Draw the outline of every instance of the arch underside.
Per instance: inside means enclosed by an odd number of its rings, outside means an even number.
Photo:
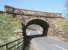
[[[40,35],[35,35],[29,36],[35,38],[36,37],[47,36],[48,28],[49,28],[49,24],[46,22],[40,19],[34,19],[30,21],[26,24],[25,28],[24,32],[25,30],[25,34],[26,32],[27,27],[33,24],[40,25],[43,29],[43,33]],[[27,36],[26,33],[25,35]]]

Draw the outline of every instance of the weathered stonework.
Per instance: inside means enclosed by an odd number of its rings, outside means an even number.
[[[60,34],[59,31],[55,30],[57,29],[60,29],[61,30],[61,28],[59,28],[57,24],[55,23],[58,22],[61,20],[63,19],[61,18],[63,18],[61,13],[54,13],[46,12],[36,11],[23,9],[16,8],[9,6],[5,6],[5,12],[10,13],[8,14],[13,14],[15,18],[16,17],[19,18],[22,23],[26,25],[28,22],[34,19],[41,19],[48,23],[49,25],[48,35],[51,35],[49,36]]]

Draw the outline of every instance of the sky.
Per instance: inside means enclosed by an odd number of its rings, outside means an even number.
[[[13,7],[25,9],[34,10],[48,12],[53,12],[64,13],[65,11],[65,0],[0,0],[0,9],[1,11],[4,10],[4,6],[7,5],[13,6]]]

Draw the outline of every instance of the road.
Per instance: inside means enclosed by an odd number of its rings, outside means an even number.
[[[68,50],[68,43],[63,42],[61,41],[55,40],[51,38],[47,37],[40,37],[32,39],[31,43],[31,47],[34,48],[36,49],[34,50]]]

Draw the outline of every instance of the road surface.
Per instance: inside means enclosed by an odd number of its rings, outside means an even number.
[[[55,40],[51,38],[47,37],[37,37],[39,38],[35,38],[31,40],[31,47],[34,48],[36,49],[34,50],[68,50],[68,43],[63,42],[61,41]]]

